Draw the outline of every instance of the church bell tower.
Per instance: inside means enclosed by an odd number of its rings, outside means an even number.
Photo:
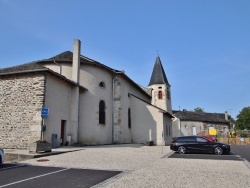
[[[170,91],[171,86],[168,81],[164,70],[160,59],[159,54],[156,59],[153,71],[151,77],[148,87],[152,89],[152,95],[151,104],[156,106],[172,114],[171,94],[171,89]]]

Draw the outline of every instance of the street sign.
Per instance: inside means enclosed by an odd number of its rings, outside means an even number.
[[[49,109],[47,108],[42,108],[41,111],[41,117],[44,118],[48,118],[49,113]]]

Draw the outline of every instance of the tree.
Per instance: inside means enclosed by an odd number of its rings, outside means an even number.
[[[201,112],[201,113],[205,111],[203,110],[205,109],[198,107],[194,109],[194,112]]]
[[[250,127],[250,106],[243,108],[237,116],[236,124],[236,128],[241,130],[246,129],[248,129],[249,131]]]

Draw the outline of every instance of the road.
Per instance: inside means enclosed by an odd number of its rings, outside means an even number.
[[[168,158],[177,158],[194,159],[200,159],[225,160],[230,160],[241,161],[248,160],[246,161],[250,162],[250,145],[231,145],[231,153],[228,155],[223,155],[205,154],[193,154],[195,153],[181,154],[175,153]]]
[[[25,187],[29,188],[34,187],[38,188],[49,187],[57,188],[80,187],[85,187],[83,188],[91,187],[112,177],[120,173],[120,171],[109,171],[99,170],[77,169],[65,168],[49,167],[33,166],[13,164],[3,164],[0,168],[0,188],[5,187]]]
[[[171,155],[171,150],[166,146],[162,147],[158,146],[116,145],[109,146],[87,147],[83,150],[53,156],[49,156],[39,159],[34,159],[15,164],[5,163],[0,167],[0,187],[25,187],[29,188],[34,187],[93,187],[128,187],[132,188],[145,187],[178,187],[187,188],[191,187],[196,188],[211,188],[210,182],[213,182],[214,187],[229,188],[233,187],[250,188],[250,168],[245,164],[245,159],[249,160],[250,152],[250,146],[231,146],[232,150],[232,154],[219,156],[211,154],[175,154]],[[192,177],[196,177],[194,182]]]
[[[231,150],[233,154],[240,155],[241,158],[245,159],[250,162],[250,145],[231,145]]]

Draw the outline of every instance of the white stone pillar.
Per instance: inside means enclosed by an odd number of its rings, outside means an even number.
[[[72,139],[72,143],[74,143],[78,142],[79,120],[79,88],[78,86],[74,86],[72,89],[71,98],[71,125],[69,131],[70,135]],[[77,83],[79,83],[80,65],[80,54],[81,44],[80,40],[76,39],[74,41],[73,57],[72,70],[72,80]]]
[[[79,79],[80,67],[80,55],[81,45],[81,41],[77,39],[75,39],[74,42],[73,57],[72,75],[72,80],[76,82],[77,83],[79,83]]]

